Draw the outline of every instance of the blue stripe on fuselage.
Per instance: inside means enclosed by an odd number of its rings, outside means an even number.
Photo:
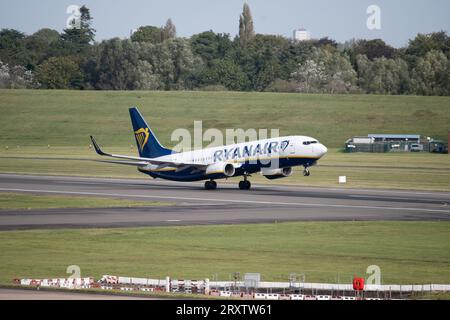
[[[198,169],[192,168],[189,168],[178,171],[174,170],[166,171],[148,171],[138,170],[154,178],[158,178],[175,181],[186,181],[184,182],[198,181],[212,179],[220,179],[227,178],[223,173],[217,173],[206,175],[203,171],[199,172]],[[278,158],[279,162],[278,167],[283,168],[288,167],[305,165],[310,166],[318,159],[314,158],[286,158]],[[262,167],[270,167],[270,164],[259,162],[251,163],[243,162],[241,167],[236,169],[235,176],[243,175],[245,172],[249,174],[259,172]]]

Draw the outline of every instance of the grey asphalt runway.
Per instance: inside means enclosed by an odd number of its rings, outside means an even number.
[[[113,295],[99,294],[76,292],[51,291],[49,290],[38,290],[6,289],[0,289],[0,300],[139,300],[143,299],[150,300],[155,300],[155,298],[146,298],[129,296]]]
[[[450,193],[421,191],[370,190],[335,188],[318,188],[290,186],[255,185],[248,191],[240,191],[236,185],[218,182],[218,190],[207,191],[203,189],[203,183],[182,183],[159,180],[114,179],[19,175],[0,174],[0,192],[73,195],[122,198],[143,201],[160,201],[173,203],[173,205],[162,207],[71,209],[15,210],[0,210],[0,230],[65,228],[154,226],[255,223],[290,221],[342,221],[363,220],[450,221]]]

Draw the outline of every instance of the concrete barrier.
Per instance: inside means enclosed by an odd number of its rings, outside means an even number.
[[[231,297],[232,293],[233,292],[227,291],[219,291],[219,296],[226,297]]]

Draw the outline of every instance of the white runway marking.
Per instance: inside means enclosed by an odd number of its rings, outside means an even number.
[[[105,183],[126,184],[141,184],[145,185],[148,181],[150,184],[173,184],[178,186],[187,185],[194,185],[203,186],[203,182],[176,182],[165,180],[138,178],[115,178],[93,177],[71,176],[58,176],[23,174],[13,174],[1,173],[0,176],[11,177],[24,176],[30,178],[39,178],[37,179],[47,178],[52,180],[75,179],[82,183],[92,181],[88,184],[101,184]],[[450,193],[445,191],[431,191],[431,192],[416,190],[406,190],[384,189],[357,189],[344,187],[340,188],[326,187],[315,187],[292,184],[281,185],[261,184],[252,184],[254,187],[276,189],[293,189],[321,191],[327,190],[331,191],[352,192],[360,192],[383,193],[387,192],[392,193],[418,195],[448,195],[450,198]],[[232,186],[234,183],[227,182],[223,182],[222,186]],[[62,183],[70,184],[74,182],[63,181]],[[56,182],[61,184],[60,180]]]
[[[446,201],[438,199],[433,199],[415,198],[397,197],[385,197],[385,199],[390,200],[410,200],[427,201],[431,201],[440,202],[444,203]],[[379,198],[379,196],[363,195],[349,195],[349,197],[358,198]]]
[[[298,203],[280,202],[262,201],[240,200],[209,198],[184,197],[166,196],[136,195],[111,193],[89,192],[77,192],[67,191],[49,190],[27,189],[0,188],[0,191],[8,191],[31,192],[40,193],[63,194],[89,195],[100,196],[125,197],[157,199],[189,200],[209,202],[223,202],[234,203],[275,205],[292,206],[306,207],[310,206],[317,207],[343,208],[356,209],[392,210],[422,212],[433,212],[446,214],[450,214],[450,210],[444,210],[420,208],[396,207],[369,206],[355,205],[322,204],[314,203]]]

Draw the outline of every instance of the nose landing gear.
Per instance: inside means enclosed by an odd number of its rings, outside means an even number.
[[[303,175],[306,176],[310,176],[310,172],[308,168],[306,166],[303,172]]]

